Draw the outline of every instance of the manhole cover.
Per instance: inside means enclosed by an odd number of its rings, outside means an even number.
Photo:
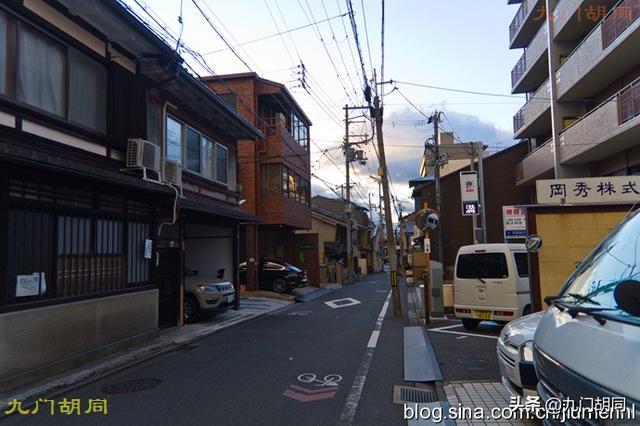
[[[107,386],[102,389],[102,392],[108,394],[124,394],[131,393],[148,390],[153,388],[157,386],[161,383],[161,380],[153,378],[145,378],[139,379],[129,380]]]
[[[483,358],[470,356],[471,357],[462,357],[456,358],[456,362],[460,364],[462,364],[466,366],[474,366],[483,365],[487,363],[487,360]]]
[[[411,403],[422,403],[437,402],[437,395],[433,391],[425,389],[421,389],[413,387],[395,385],[394,387],[393,398],[393,402],[398,404]]]

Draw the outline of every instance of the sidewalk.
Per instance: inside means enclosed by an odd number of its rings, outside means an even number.
[[[6,407],[9,401],[15,399],[20,401],[31,402],[44,395],[50,397],[106,375],[114,373],[170,351],[212,334],[250,320],[280,311],[295,303],[293,300],[277,300],[272,298],[256,297],[252,293],[251,297],[244,294],[241,298],[241,308],[237,311],[230,309],[204,321],[182,327],[174,327],[159,331],[157,337],[145,343],[114,355],[104,357],[69,372],[9,393],[0,395],[0,407]],[[0,410],[0,419],[4,416]]]

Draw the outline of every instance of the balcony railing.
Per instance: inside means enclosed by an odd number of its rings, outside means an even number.
[[[551,169],[554,167],[553,156],[553,145],[552,138],[530,152],[522,161],[516,164],[516,182],[521,183],[532,180]]]
[[[636,80],[636,82],[622,90],[619,95],[619,124],[622,124],[640,115],[640,80]]]
[[[518,132],[525,124],[524,111],[524,106],[514,115],[513,120],[514,134]]]
[[[526,72],[527,68],[526,57],[526,50],[516,64],[511,73],[512,83],[512,87],[515,87],[517,83]]]
[[[603,49],[607,48],[610,45],[634,22],[640,17],[640,0],[622,0],[606,15],[602,23],[602,35]]]
[[[510,34],[510,40],[513,40],[518,31],[526,19],[528,12],[528,1],[524,0],[518,10],[509,28]]]

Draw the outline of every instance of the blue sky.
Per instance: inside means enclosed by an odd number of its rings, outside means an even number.
[[[483,140],[493,152],[512,144],[512,117],[524,102],[520,97],[510,97],[510,72],[522,52],[508,50],[508,27],[518,6],[508,6],[506,0],[386,0],[385,29],[385,79],[458,89],[502,94],[506,97],[487,97],[397,84],[398,89],[428,116],[436,108],[444,111],[448,119],[441,126],[446,130],[454,130],[463,141]],[[342,106],[360,101],[361,77],[349,19],[344,17],[235,49],[252,70],[265,77],[285,84],[313,121],[311,150],[313,173],[336,185],[344,182],[344,160],[338,147],[344,135]],[[290,29],[346,13],[346,0],[195,0],[232,46]],[[416,125],[416,121],[425,118],[407,103],[399,93],[393,91],[385,97],[385,140],[390,171],[398,199],[408,201],[410,193],[406,182],[417,174],[424,139],[433,132],[429,127]],[[181,39],[186,47],[201,54],[224,49],[204,56],[210,68],[217,74],[249,71],[248,67],[235,57],[205,20],[191,0],[182,0],[183,29]],[[372,67],[380,74],[381,53],[380,42],[381,4],[376,0],[352,0],[367,76],[372,78]],[[177,37],[179,31],[180,0],[124,0],[146,20],[151,21],[139,5],[145,6]],[[370,192],[377,196],[377,185],[366,177],[378,168],[372,148],[367,148],[371,160],[366,166],[356,165],[356,200],[363,202]],[[311,95],[299,87],[298,63],[304,61]],[[329,191],[324,183],[314,180],[314,189],[325,192]],[[368,132],[362,123],[352,126],[355,133]],[[209,72],[191,61],[197,71],[203,75]],[[388,84],[383,90],[390,92],[394,87]]]

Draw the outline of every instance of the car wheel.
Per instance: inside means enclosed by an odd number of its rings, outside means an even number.
[[[185,323],[192,323],[196,321],[198,317],[198,306],[195,300],[191,297],[186,297],[184,303],[184,319]]]
[[[467,318],[463,318],[462,320],[462,324],[465,329],[469,331],[473,331],[477,329],[480,322],[479,320],[471,319]]]
[[[524,309],[523,310],[522,316],[525,316],[530,314],[531,312],[531,305],[526,305]]]
[[[273,281],[273,291],[277,293],[283,293],[287,290],[287,285],[285,280],[281,278],[279,278]]]

